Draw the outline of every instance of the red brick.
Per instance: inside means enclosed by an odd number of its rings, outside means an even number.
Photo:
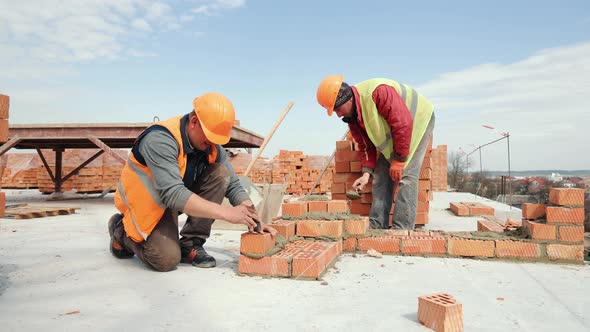
[[[270,225],[270,226],[277,230],[278,234],[282,236],[286,239],[288,239],[295,235],[296,231],[296,226],[297,222],[293,220],[279,220]]]
[[[367,215],[369,215],[371,207],[371,204],[367,203],[359,203],[353,202],[350,204],[351,212],[352,214]]]
[[[334,171],[338,173],[346,173],[350,172],[350,162],[348,161],[343,161],[341,162],[335,162],[335,166]]]
[[[347,198],[345,194],[343,193],[334,193],[331,195],[332,199],[337,200],[346,200]]]
[[[344,194],[346,192],[345,185],[344,183],[332,183],[331,188],[332,195],[333,194],[338,193]],[[335,199],[333,195],[331,199]],[[345,197],[344,195],[343,197]]]
[[[419,190],[418,195],[418,201],[428,201],[433,200],[430,198],[430,194],[431,192],[427,190]]]
[[[577,261],[582,262],[583,260],[584,245],[580,244],[580,245],[553,244],[552,244],[547,244],[547,253],[549,258],[553,260],[562,260]]]
[[[503,258],[536,258],[540,257],[540,246],[538,243],[524,242],[513,241],[497,240],[496,243],[496,256]]]
[[[408,230],[394,229],[388,229],[390,230],[385,230],[385,232],[387,235],[398,236],[407,236],[409,235],[409,231]]]
[[[294,201],[296,202],[284,203],[282,205],[282,215],[299,216],[303,216],[307,211],[308,204],[304,201]]]
[[[364,193],[361,195],[360,202],[360,203],[369,204],[369,205],[372,204],[373,198],[373,197],[372,193]]]
[[[431,190],[431,181],[429,180],[419,180],[419,190]]]
[[[353,150],[353,146],[352,141],[336,141],[336,150],[339,151],[351,151]]]
[[[469,208],[462,203],[460,202],[451,202],[450,204],[450,208],[453,213],[458,216],[468,216],[469,214]]]
[[[292,261],[292,276],[298,278],[311,278],[315,279],[319,278],[338,254],[339,248],[341,249],[341,241],[339,246],[337,242],[314,242],[298,241],[287,245],[287,249],[292,248],[300,248],[301,250],[294,255]]]
[[[547,215],[547,223],[564,223],[579,224],[583,224],[584,220],[584,207],[578,208],[556,207],[549,206],[546,211]]]
[[[350,164],[350,172],[361,172],[362,168],[360,161],[351,161]]]
[[[478,257],[494,257],[494,249],[495,245],[494,241],[476,240],[460,238],[448,238],[448,251],[449,255],[457,256]]]
[[[5,212],[6,200],[5,192],[0,192],[0,218],[2,218],[5,216]]]
[[[249,274],[280,277],[290,277],[291,275],[290,263],[294,254],[301,250],[297,248],[292,248],[283,250],[273,256],[260,258],[252,258],[244,255],[240,255],[238,263],[238,272],[242,274]]]
[[[402,237],[402,243],[401,252],[405,254],[446,254],[446,239],[441,237],[419,236],[411,236],[409,237]]]
[[[429,202],[427,201],[418,201],[417,204],[417,212],[429,212]]]
[[[367,230],[369,226],[369,221],[368,217],[363,217],[363,218],[356,220],[344,220],[344,230],[347,234],[354,235],[364,235]]]
[[[373,249],[381,253],[398,253],[400,250],[400,238],[396,236],[385,235],[387,236],[376,237],[362,238],[358,239],[358,247],[360,251],[368,251],[369,249]]]
[[[357,239],[355,238],[346,238],[348,239],[344,239],[343,242],[344,251],[351,252],[352,252],[356,251],[357,243]]]
[[[463,325],[462,304],[458,302],[449,294],[440,293],[427,296],[420,296],[418,299],[419,304],[418,309],[418,320],[423,325],[438,332],[463,332]]]
[[[332,201],[328,201],[328,205],[327,212],[349,212],[348,202],[345,200],[330,200]]]
[[[505,230],[506,229],[515,229],[523,226],[521,221],[514,220],[508,217],[504,225]]]
[[[419,179],[426,179],[430,180],[432,177],[432,172],[431,168],[422,168],[419,175]]]
[[[9,128],[8,119],[0,119],[0,142],[7,142],[9,137]]]
[[[10,100],[9,96],[0,94],[0,119],[8,119],[9,117],[9,103],[10,105],[9,98]]]
[[[524,221],[523,225],[532,239],[539,240],[556,240],[556,226],[554,225],[544,224],[536,222],[530,221]]]
[[[549,201],[554,204],[564,206],[584,206],[584,189],[564,188],[551,188],[549,195]]]
[[[478,230],[479,231],[486,232],[492,232],[503,233],[505,228],[496,222],[487,220],[478,220],[477,224]]]
[[[327,212],[328,201],[308,201],[308,212]]]
[[[324,236],[337,239],[342,237],[343,233],[343,220],[301,220],[297,222],[296,233],[298,236],[307,237],[319,237]]]
[[[463,202],[463,204],[467,206],[469,209],[469,215],[475,216],[480,215],[489,215],[493,216],[494,214],[494,208],[488,206],[484,204],[476,202]]]
[[[584,227],[582,224],[577,226],[559,226],[558,230],[559,236],[559,240],[565,242],[579,243],[584,241]]]
[[[360,152],[358,151],[336,151],[335,156],[335,162],[345,162],[356,161],[360,160]]]
[[[522,209],[522,217],[526,219],[536,219],[544,217],[546,214],[545,210],[547,205],[543,204],[527,203],[523,203],[521,207]]]
[[[268,233],[261,234],[253,233],[244,233],[241,235],[240,250],[241,254],[249,254],[264,255],[270,249],[274,247],[275,243],[275,239]]]
[[[429,220],[429,212],[417,212],[416,217],[415,224],[418,225],[423,225],[428,224]]]

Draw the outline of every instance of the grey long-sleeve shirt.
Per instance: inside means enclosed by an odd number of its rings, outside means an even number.
[[[184,185],[181,175],[177,159],[179,152],[179,148],[178,144],[171,134],[165,131],[159,130],[155,130],[148,133],[139,143],[138,148],[153,176],[155,188],[159,192],[161,200],[167,207],[175,210],[182,211],[192,192]],[[230,173],[230,182],[225,196],[234,207],[245,201],[250,199],[240,182],[238,177],[229,162],[226,152],[222,146],[217,145],[217,154],[216,163],[223,163],[228,169]],[[202,161],[207,162],[206,158]]]

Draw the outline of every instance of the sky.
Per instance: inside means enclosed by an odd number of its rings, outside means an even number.
[[[167,1],[128,0],[0,0],[0,93],[11,96],[10,123],[78,123],[151,122],[155,116],[164,119],[191,111],[193,98],[211,90],[224,94],[233,102],[242,127],[266,137],[290,101],[295,103],[261,155],[271,158],[282,149],[303,151],[307,155],[330,155],[348,127],[335,116],[329,117],[316,101],[317,86],[326,75],[341,74],[350,85],[371,78],[384,77],[411,85],[435,105],[436,122],[433,145],[447,145],[449,154],[468,152],[509,132],[511,170],[550,169],[590,169],[590,112],[587,100],[590,96],[590,1],[583,1],[403,1],[353,1],[189,0]],[[483,170],[506,170],[508,166],[508,141],[504,139],[481,149]],[[479,151],[473,154],[472,167],[479,168]]]

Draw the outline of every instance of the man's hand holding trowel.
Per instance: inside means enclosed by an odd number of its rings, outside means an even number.
[[[249,211],[250,212],[255,215],[254,220],[256,224],[256,226],[253,230],[249,229],[249,232],[252,232],[262,234],[266,232],[270,233],[272,237],[276,237],[277,231],[273,228],[261,222],[261,218],[257,214],[255,206],[252,204],[253,205],[248,205],[247,207]]]

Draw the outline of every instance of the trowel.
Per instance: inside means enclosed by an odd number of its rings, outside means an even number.
[[[355,188],[355,190],[350,190],[346,192],[346,197],[351,200],[356,200],[361,198],[361,196],[358,188]]]

